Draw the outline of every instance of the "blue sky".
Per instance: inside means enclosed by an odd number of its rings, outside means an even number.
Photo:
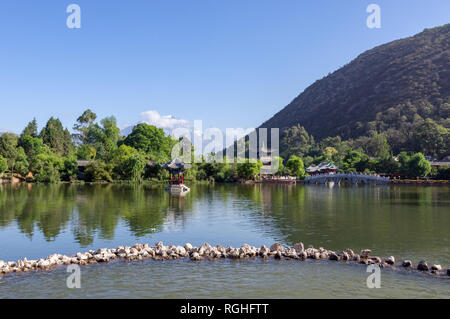
[[[203,120],[204,127],[256,127],[285,106],[309,85],[352,60],[364,51],[386,42],[415,34],[427,28],[450,23],[450,0],[410,0],[327,0],[282,0],[135,0],[131,1],[101,0],[4,0],[0,7],[0,129],[20,133],[27,122],[36,117],[41,128],[51,115],[60,118],[64,125],[71,128],[77,117],[89,106],[101,118],[114,114],[122,127],[140,121],[142,112],[153,110],[162,116],[171,115],[183,121]],[[73,2],[81,7],[82,29],[68,29],[66,25],[66,7]],[[366,25],[366,7],[372,3],[380,4],[382,23],[381,29],[369,29]]]

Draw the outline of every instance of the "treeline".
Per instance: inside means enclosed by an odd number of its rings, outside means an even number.
[[[68,129],[64,129],[59,119],[51,118],[43,129],[38,133],[36,119],[30,122],[19,136],[11,133],[5,133],[0,136],[0,175],[6,172],[12,175],[17,174],[37,182],[75,181],[79,174],[77,160],[85,160],[89,162],[85,169],[85,180],[92,182],[120,180],[128,180],[139,181],[145,177],[147,164],[151,161],[159,164],[170,159],[170,150],[176,141],[169,136],[165,136],[164,131],[153,126],[142,124],[136,125],[130,135],[125,138],[121,136],[115,118],[111,116],[96,122],[97,115],[90,110],[86,110],[77,120],[73,128],[74,134],[70,134]],[[156,176],[160,173],[158,169],[156,172],[147,172]]]
[[[87,182],[140,181],[145,179],[166,180],[170,177],[167,171],[160,166],[170,160],[172,147],[179,141],[170,136],[166,136],[163,130],[147,124],[137,124],[126,138],[121,135],[114,116],[97,121],[97,115],[90,110],[86,110],[76,121],[72,134],[56,119],[51,117],[39,133],[35,119],[28,124],[19,136],[11,133],[5,133],[0,136],[0,177],[5,173],[10,176],[20,176],[30,181],[51,183],[61,181],[74,182],[80,177]],[[396,159],[385,135],[375,133],[369,137],[362,137],[355,140],[342,141],[340,137],[328,138],[315,142],[302,126],[294,126],[283,134],[280,147],[283,151],[280,157],[272,159],[280,164],[276,175],[288,175],[302,178],[306,177],[306,167],[324,162],[331,162],[339,167],[339,171],[348,172],[383,173],[413,178],[431,176],[440,179],[450,179],[448,167],[432,170],[429,162],[422,153],[401,152]],[[188,180],[227,182],[239,179],[255,179],[260,175],[262,166],[260,161],[246,160],[239,164],[236,159],[224,159],[223,164],[208,160],[203,156],[200,161],[194,161],[193,148],[191,154],[194,163],[184,176]],[[80,175],[78,163],[81,159],[87,163]],[[430,134],[425,130],[418,135]]]
[[[284,132],[280,142],[281,156],[286,157],[296,155],[302,158],[305,166],[314,165],[324,162],[331,162],[339,167],[339,171],[348,172],[383,173],[393,175],[399,175],[411,178],[431,176],[440,179],[449,179],[450,167],[433,168],[422,152],[418,151],[402,151],[395,155],[394,150],[388,141],[387,134],[374,131],[371,135],[343,141],[339,136],[326,138],[316,142],[313,136],[309,134],[304,127],[298,125],[292,127]],[[444,128],[435,123],[431,120],[427,120],[420,130],[411,133],[416,136],[418,144],[425,146],[413,148],[427,150],[426,155],[437,155],[441,158],[450,153],[450,133]]]
[[[51,118],[39,133],[36,119],[30,122],[19,136],[12,133],[5,133],[0,136],[0,177],[5,173],[9,176],[19,176],[31,181],[38,182],[52,183],[61,181],[74,182],[80,177],[84,180],[90,182],[101,182],[128,181],[139,182],[145,179],[167,180],[169,176],[168,171],[161,168],[161,164],[167,163],[171,158],[171,149],[178,141],[170,136],[166,136],[163,130],[147,124],[139,124],[134,127],[130,135],[126,137],[121,136],[116,120],[113,116],[97,121],[97,115],[90,110],[86,110],[77,120],[73,128],[74,134],[70,134],[63,126],[59,119]],[[195,163],[186,173],[185,178],[189,180],[198,180],[226,182],[235,180],[240,178],[249,179],[255,178],[260,172],[262,163],[258,161],[247,161],[238,164],[235,158],[230,161],[225,158],[223,163],[209,162],[203,157],[200,163]],[[88,164],[84,166],[80,175],[78,161],[84,161]],[[192,149],[191,157],[195,157]]]

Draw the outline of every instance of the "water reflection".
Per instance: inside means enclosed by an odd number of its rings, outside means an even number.
[[[450,196],[449,187],[336,187],[288,185],[212,185],[192,185],[190,194],[183,197],[172,196],[159,186],[101,185],[0,185],[0,238],[10,239],[11,243],[0,245],[0,247],[15,247],[21,239],[20,250],[27,246],[17,233],[24,234],[29,239],[28,244],[46,252],[45,245],[39,242],[40,238],[49,243],[60,241],[54,249],[64,246],[69,251],[93,245],[97,240],[126,242],[142,238],[148,239],[155,233],[171,242],[206,241],[217,244],[268,243],[275,240],[291,245],[299,241],[332,249],[342,249],[348,247],[355,249],[371,248],[382,254],[398,254],[411,258],[415,256],[432,258],[445,264],[449,263]]]
[[[63,187],[56,185],[52,185],[41,187],[29,184],[30,185],[0,185],[0,227],[6,227],[15,220],[21,232],[26,234],[29,238],[33,237],[35,227],[42,232],[48,241],[54,240],[60,233],[61,229],[69,222],[71,214],[76,206],[76,198],[77,194],[75,188]]]

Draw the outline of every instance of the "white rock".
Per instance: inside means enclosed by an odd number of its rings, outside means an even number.
[[[50,264],[48,260],[42,260],[42,259],[38,262],[37,266],[40,268],[45,268],[50,266]]]
[[[88,259],[88,258],[85,254],[79,253],[77,253],[76,256],[79,260],[83,260],[84,261]]]
[[[388,257],[384,260],[387,264],[392,265],[396,264],[395,263],[395,259],[394,256],[389,256],[391,257]]]
[[[184,247],[180,246],[179,246],[177,247],[176,248],[176,253],[179,255],[184,256],[186,253],[186,249]]]
[[[367,249],[363,250],[362,250],[360,255],[361,255],[362,258],[366,258],[369,257],[370,253],[371,255],[371,250]]]
[[[437,264],[435,264],[431,266],[431,270],[438,271],[442,270],[442,269],[441,265]]]
[[[98,249],[95,253],[96,254],[104,254],[108,252],[107,248],[102,248]]]

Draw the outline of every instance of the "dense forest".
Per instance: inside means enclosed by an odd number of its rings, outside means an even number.
[[[337,71],[314,83],[277,114],[260,126],[266,128],[280,128],[285,142],[280,146],[282,156],[287,157],[294,154],[307,154],[307,156],[317,156],[317,145],[322,144],[339,149],[339,143],[345,141],[346,147],[361,148],[370,156],[376,157],[378,150],[373,147],[377,140],[386,140],[390,152],[397,154],[403,151],[421,152],[425,155],[440,159],[450,154],[450,30],[450,23],[441,27],[425,30],[418,35],[379,46],[362,54],[354,60]],[[308,155],[308,149],[313,149]],[[314,139],[318,144],[313,143]]]

